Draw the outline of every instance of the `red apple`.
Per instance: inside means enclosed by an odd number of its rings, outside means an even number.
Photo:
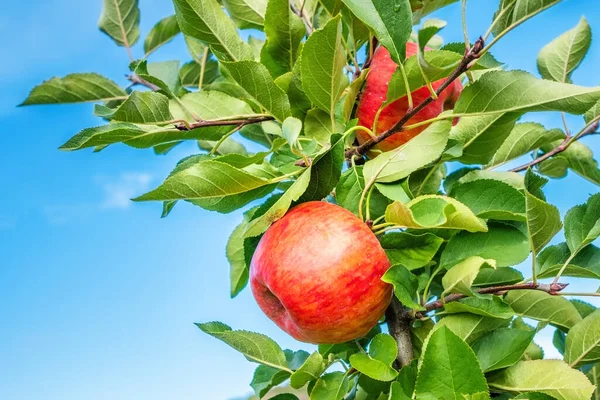
[[[392,286],[380,280],[391,264],[379,242],[368,226],[349,211],[339,206],[325,202],[315,201],[296,206],[268,229],[260,241],[252,259],[250,269],[250,281],[253,294],[262,311],[283,330],[299,341],[320,344],[331,344],[344,342],[365,336],[383,315],[392,295]]]
[[[370,69],[357,111],[358,124],[373,129],[375,116],[387,97],[388,84],[398,65],[392,60],[388,50],[380,46],[374,53]],[[434,118],[446,109],[453,106],[461,92],[463,85],[456,79],[439,97],[410,119],[406,125],[412,124]],[[377,124],[377,133],[381,133],[390,128],[405,115],[409,107],[406,95],[389,105],[380,114]],[[388,138],[373,148],[383,151],[388,151],[405,143],[417,135],[428,126],[424,125],[417,128],[397,133]],[[417,105],[430,96],[429,89],[424,86],[412,92],[413,105]],[[417,44],[408,42],[407,47],[407,57],[415,55],[418,49]],[[370,138],[366,132],[358,131],[357,136],[359,143],[363,143]],[[445,80],[440,80],[433,83],[434,90],[438,88]]]

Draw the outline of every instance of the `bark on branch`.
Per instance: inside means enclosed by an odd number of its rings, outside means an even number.
[[[212,126],[230,126],[236,125],[240,129],[247,125],[268,121],[274,120],[274,117],[270,116],[261,116],[259,117],[254,117],[242,119],[220,120],[201,120],[191,123],[179,123],[175,125],[176,129],[183,131],[187,131],[200,128]]]
[[[345,155],[348,160],[354,157],[361,157],[367,153],[374,146],[391,136],[401,131],[407,122],[418,113],[435,100],[434,96],[430,96],[415,107],[407,112],[396,124],[386,131],[376,137],[370,139],[362,144],[347,151]],[[473,61],[479,58],[480,54],[484,47],[484,40],[480,37],[464,55],[458,66],[435,92],[437,97],[454,81],[471,67]]]
[[[410,313],[394,296],[386,311],[386,320],[390,334],[396,341],[398,349],[397,363],[400,368],[410,363],[414,357],[410,327],[413,317]]]
[[[554,295],[566,288],[568,284],[562,283],[550,284],[528,283],[522,283],[524,284],[505,285],[485,288],[476,290],[477,293],[482,294],[493,294],[497,295],[502,294],[510,290],[539,290]],[[463,299],[468,296],[461,294],[450,294],[442,299],[431,302],[425,305],[425,313],[437,309],[442,308],[445,304]]]

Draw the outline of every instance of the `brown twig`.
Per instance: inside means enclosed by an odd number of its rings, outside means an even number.
[[[295,14],[300,17],[305,26],[307,34],[308,35],[310,35],[314,30],[314,29],[308,18],[307,14],[305,12],[304,8],[300,9],[298,9],[294,3],[294,0],[290,0],[289,5],[290,3],[290,8],[294,13]]]
[[[409,364],[414,357],[410,325],[413,318],[409,311],[403,307],[401,303],[394,296],[385,313],[389,332],[390,334],[396,341],[398,349],[397,362],[399,368]]]
[[[237,125],[239,129],[247,125],[268,121],[274,120],[274,117],[270,116],[261,116],[259,117],[255,117],[244,119],[220,120],[202,120],[195,122],[187,124],[181,123],[175,125],[176,129],[183,131],[185,131],[211,126],[224,126]]]
[[[353,157],[361,157],[367,153],[371,148],[394,134],[402,131],[404,125],[413,117],[436,99],[432,96],[431,95],[415,107],[407,112],[396,124],[386,131],[376,137],[370,139],[361,145],[348,150],[345,155],[349,159]],[[466,51],[460,63],[455,69],[435,92],[437,97],[454,81],[471,67],[473,61],[477,59],[484,47],[484,40],[480,37],[471,48]]]
[[[370,67],[372,60],[371,54],[373,54],[378,45],[378,40],[374,35],[370,43],[370,48],[374,50],[370,52],[367,52],[367,57],[361,68],[357,69],[354,75],[354,79],[358,78],[364,69],[366,69]]]
[[[565,283],[548,284],[528,283],[522,283],[524,284],[505,285],[485,288],[476,290],[477,293],[482,294],[501,294],[510,290],[538,290],[543,291],[552,295],[556,295],[569,285]],[[436,309],[442,308],[445,304],[463,299],[468,296],[455,293],[447,296],[442,299],[431,302],[425,305],[425,313]]]
[[[566,136],[562,143],[555,148],[550,151],[531,161],[525,164],[510,170],[512,172],[519,172],[523,171],[540,163],[564,151],[574,142],[580,138],[587,135],[593,134],[597,131],[599,126],[599,122],[595,121],[582,130],[580,133],[573,137],[567,132]]]
[[[134,85],[141,85],[146,87],[154,91],[159,91],[160,89],[159,87],[143,79],[136,74],[130,74],[132,75],[127,75],[126,78]]]

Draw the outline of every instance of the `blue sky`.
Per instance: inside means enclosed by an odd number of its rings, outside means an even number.
[[[228,265],[223,252],[226,240],[241,214],[222,215],[180,204],[169,218],[160,220],[160,204],[132,204],[128,199],[160,183],[179,159],[196,151],[193,144],[181,146],[164,157],[118,145],[95,155],[88,151],[67,153],[56,148],[80,129],[101,123],[91,115],[91,105],[77,105],[16,108],[33,86],[50,77],[75,72],[99,72],[124,85],[128,59],[125,50],[117,47],[96,29],[101,1],[32,0],[25,6],[17,2],[4,2],[0,14],[0,88],[0,133],[2,194],[0,205],[0,398],[13,400],[128,399],[226,399],[250,393],[249,383],[255,366],[221,343],[201,333],[192,322],[220,320],[232,326],[267,333],[287,348],[302,347],[276,328],[258,309],[248,289],[235,299],[229,300]],[[595,32],[600,34],[600,10],[584,0],[567,0],[510,34],[492,53],[511,67],[535,72],[536,52],[553,37],[575,25],[584,13]],[[580,203],[599,189],[577,176],[549,183],[548,198],[564,212],[571,206]],[[469,5],[469,28],[472,39],[487,29],[497,1],[478,0]],[[574,82],[590,86],[600,85],[600,47],[594,44],[584,64],[574,75]],[[157,20],[173,12],[171,1],[141,0],[143,36]],[[459,7],[453,6],[435,15],[450,22],[444,33],[447,42],[461,40]],[[154,61],[187,58],[183,41],[179,39],[154,54]],[[538,114],[531,118],[551,127],[560,127],[560,119],[551,114]],[[581,117],[568,117],[573,129],[581,127]],[[597,137],[585,139],[596,151],[600,150]],[[139,44],[133,53],[142,56]]]

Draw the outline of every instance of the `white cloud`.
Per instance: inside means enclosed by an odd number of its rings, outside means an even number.
[[[101,205],[102,209],[126,209],[130,207],[132,203],[130,199],[139,195],[147,191],[152,178],[150,174],[146,173],[132,172],[127,172],[120,175],[116,180],[110,181],[105,178],[97,178],[104,192],[104,199]]]

